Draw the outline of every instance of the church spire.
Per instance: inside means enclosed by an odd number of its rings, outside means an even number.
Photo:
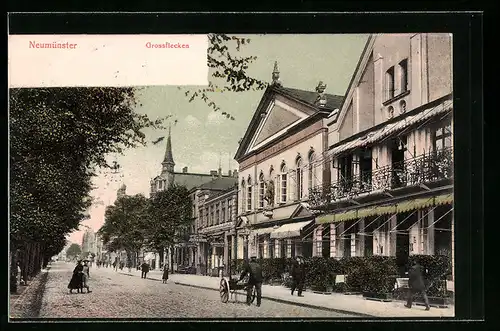
[[[173,172],[175,164],[174,160],[173,159],[172,149],[171,138],[171,127],[169,123],[169,131],[167,141],[166,149],[164,159],[162,163],[164,170],[168,171]]]

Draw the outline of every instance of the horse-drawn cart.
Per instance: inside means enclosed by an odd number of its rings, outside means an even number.
[[[237,302],[237,297],[238,291],[245,291],[245,301],[246,299],[246,293],[248,286],[248,281],[244,280],[240,282],[238,278],[224,277],[220,279],[220,295],[222,303],[227,303],[230,297],[232,300],[234,295],[234,301]],[[256,291],[254,287],[253,290],[250,303],[254,302],[256,295]]]

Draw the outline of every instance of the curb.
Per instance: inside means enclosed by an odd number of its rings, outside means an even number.
[[[268,300],[277,302],[282,303],[298,306],[320,310],[352,315],[360,317],[374,317],[374,315],[359,313],[345,310],[326,307],[310,304],[304,303],[271,297],[266,296],[262,296],[262,298]],[[173,282],[175,284],[183,286],[203,289],[217,291],[217,292],[220,290],[214,288],[196,285],[189,284],[178,282]],[[235,293],[245,295],[247,293],[238,291]]]

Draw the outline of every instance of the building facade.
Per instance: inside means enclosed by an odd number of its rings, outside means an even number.
[[[316,245],[327,256],[333,257],[378,255],[395,256],[403,262],[412,254],[435,254],[448,255],[453,260],[454,243],[453,234],[453,155],[452,42],[450,34],[421,33],[411,34],[370,35],[341,107],[338,120],[328,122],[329,144],[326,159],[330,160],[329,170],[330,184],[315,187],[310,190],[310,209],[321,215],[317,217],[318,226],[315,231]]]
[[[228,273],[229,269],[233,242],[234,225],[236,221],[237,203],[237,173],[236,177],[231,179],[219,179],[207,184],[201,186],[197,191],[197,216],[195,220],[195,226],[196,228],[194,241],[198,243],[197,252],[197,272],[204,275],[210,275],[214,276]]]
[[[82,252],[84,255],[88,253],[96,253],[95,250],[95,234],[92,230],[88,229],[83,233],[82,243],[81,248],[82,246]]]
[[[250,254],[262,257],[291,257],[297,255],[310,256],[314,254],[312,239],[314,224],[314,216],[308,209],[309,189],[330,181],[324,169],[329,167],[321,160],[328,147],[327,141],[328,135],[327,120],[338,117],[338,110],[343,97],[325,93],[326,86],[321,81],[313,92],[283,87],[279,79],[279,72],[276,63],[273,73],[273,83],[267,88],[240,144],[234,159],[239,163],[237,233],[233,240],[235,246],[233,258],[247,258]]]

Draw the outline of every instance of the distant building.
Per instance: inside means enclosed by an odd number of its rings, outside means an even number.
[[[89,229],[85,231],[85,232],[82,239],[82,246],[81,244],[82,249],[82,253],[96,253],[95,244],[95,233],[91,230]]]
[[[184,186],[189,190],[211,181],[219,176],[218,170],[212,170],[209,174],[199,173],[192,173],[188,172],[188,167],[183,168],[182,172],[175,172],[174,168],[175,164],[172,151],[171,132],[169,128],[169,133],[167,139],[167,144],[163,162],[162,163],[162,169],[160,175],[150,181],[150,197],[152,197],[158,192],[165,190],[174,184],[181,186]],[[221,177],[226,178],[232,178],[231,174],[225,175],[221,174]]]
[[[210,183],[218,183],[223,181],[232,183],[237,177],[237,170],[233,174],[230,170],[227,175],[222,174],[222,169],[209,171],[211,172],[207,174],[201,173],[192,173],[188,172],[188,167],[184,167],[180,173],[175,171],[175,164],[172,151],[171,130],[169,127],[169,130],[164,158],[161,164],[162,168],[160,175],[150,181],[150,197],[153,198],[156,193],[163,191],[174,185],[185,186],[191,193],[191,198],[194,205],[193,209],[197,212],[197,208],[195,204],[197,188]],[[177,243],[174,253],[174,267],[188,266],[194,266],[197,254],[196,252],[198,244],[190,239],[195,231],[195,227],[193,222],[192,228],[181,236],[185,239]],[[165,251],[163,256],[154,252],[144,252],[144,259],[153,269],[162,266],[166,256],[170,256],[168,251]]]

